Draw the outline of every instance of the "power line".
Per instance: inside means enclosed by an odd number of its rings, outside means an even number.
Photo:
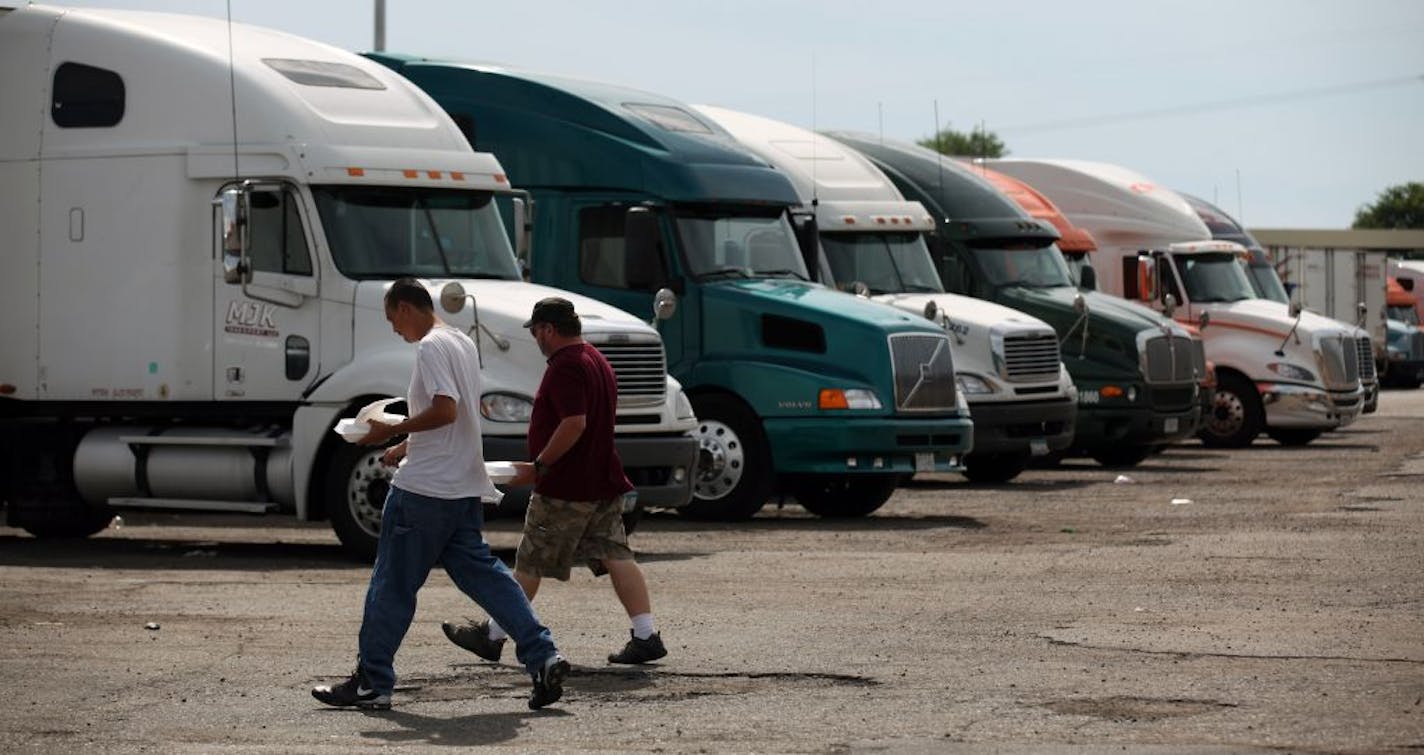
[[[1346,84],[1314,88],[1173,107],[1110,115],[1090,116],[1079,118],[1003,127],[997,130],[1003,133],[1013,132],[1022,133],[1062,130],[1209,112],[1259,106],[1350,94],[1356,94],[1367,91],[1424,83],[1424,75],[1413,75]]]

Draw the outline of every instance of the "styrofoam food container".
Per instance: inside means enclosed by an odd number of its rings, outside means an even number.
[[[485,462],[485,469],[491,481],[495,483],[503,483],[513,479],[517,474],[517,468],[513,462],[503,461],[494,461],[492,462]]]

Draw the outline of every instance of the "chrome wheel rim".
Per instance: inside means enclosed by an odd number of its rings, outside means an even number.
[[[346,491],[346,503],[352,519],[364,532],[375,538],[379,537],[382,514],[385,500],[394,471],[380,462],[385,449],[375,449],[358,458],[351,468]]]
[[[744,473],[745,454],[742,442],[735,431],[724,423],[712,419],[701,422],[694,434],[699,442],[698,462],[694,484],[694,496],[702,500],[718,500],[730,494],[740,482]]]
[[[1243,400],[1233,392],[1218,390],[1215,395],[1213,408],[1207,423],[1208,431],[1214,436],[1221,438],[1227,438],[1240,431],[1244,425],[1246,409]]]

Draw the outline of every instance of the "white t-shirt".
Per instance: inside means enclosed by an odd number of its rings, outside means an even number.
[[[395,473],[392,484],[407,492],[444,499],[476,497],[498,501],[501,495],[489,478],[484,465],[479,407],[481,387],[476,346],[464,332],[438,323],[419,341],[416,363],[408,391],[409,416],[416,416],[430,407],[436,395],[448,396],[457,403],[457,417],[454,422],[432,430],[409,433],[406,459]]]

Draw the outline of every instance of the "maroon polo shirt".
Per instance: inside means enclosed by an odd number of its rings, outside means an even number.
[[[533,490],[546,497],[568,500],[591,501],[613,498],[634,489],[625,474],[614,443],[617,397],[616,377],[609,363],[594,346],[581,342],[562,347],[548,358],[546,370],[535,397],[528,435],[529,459],[534,459],[544,449],[557,426],[565,417],[585,415],[585,429],[573,446],[554,463],[547,466]]]

